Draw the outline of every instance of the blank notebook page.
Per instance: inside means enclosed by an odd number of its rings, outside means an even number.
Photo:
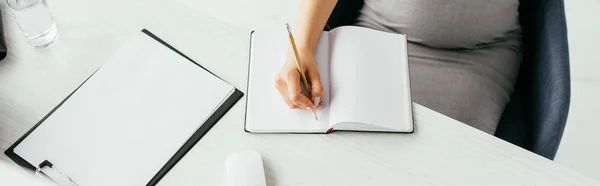
[[[331,123],[360,123],[375,127],[388,129],[388,131],[412,131],[412,122],[410,108],[411,101],[409,92],[410,88],[409,81],[406,41],[404,35],[383,32],[361,27],[350,26],[335,28],[331,33],[331,90]]]
[[[142,35],[121,47],[105,65],[73,94],[70,98],[14,149],[17,154],[36,167],[43,161],[47,159],[63,172],[71,177],[77,184],[90,186],[123,185],[146,185],[151,179],[227,97],[234,91],[233,87],[143,33]]]

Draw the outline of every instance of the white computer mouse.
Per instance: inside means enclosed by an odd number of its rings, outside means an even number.
[[[225,178],[226,186],[266,186],[266,182],[265,177],[263,164],[261,154],[255,151],[243,151],[245,152],[240,152],[229,155],[226,161],[226,174]]]

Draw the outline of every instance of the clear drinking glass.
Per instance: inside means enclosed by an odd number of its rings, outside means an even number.
[[[51,13],[46,1],[47,0],[7,0],[7,3],[11,10],[16,21],[29,44],[38,47],[45,47],[55,42],[57,38],[58,32]]]

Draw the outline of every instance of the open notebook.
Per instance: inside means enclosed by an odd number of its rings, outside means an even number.
[[[277,74],[284,64],[289,44],[285,27],[279,29],[253,31],[251,35],[251,46],[247,106],[245,130],[254,133],[325,133],[337,130],[396,132],[413,132],[412,107],[407,58],[407,44],[405,35],[382,32],[362,27],[350,26],[339,27],[327,32],[322,33],[315,51],[315,56],[320,68],[320,74],[325,90],[322,100],[326,107],[317,111],[320,120],[316,121],[310,110],[289,109],[274,87],[274,79]]]

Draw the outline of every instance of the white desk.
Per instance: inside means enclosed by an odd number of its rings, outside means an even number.
[[[415,105],[416,132],[412,134],[396,134],[337,132],[326,135],[260,135],[244,133],[242,129],[245,103],[243,99],[179,162],[159,184],[164,185],[223,185],[224,159],[231,153],[248,149],[258,150],[263,154],[268,185],[522,185],[596,185],[600,183],[562,166],[453,120],[419,105]],[[26,45],[4,3],[2,7],[9,51],[9,56],[0,63],[0,148],[4,150],[40,119],[108,58],[123,42],[139,32],[140,28],[147,28],[212,71],[242,90],[246,90],[248,35],[252,25],[260,25],[272,23],[293,22],[296,1],[264,0],[249,2],[238,0],[228,2],[190,1],[183,2],[187,7],[179,3],[154,0],[102,1],[63,0],[50,2],[61,35],[58,42],[50,48],[34,49]]]

